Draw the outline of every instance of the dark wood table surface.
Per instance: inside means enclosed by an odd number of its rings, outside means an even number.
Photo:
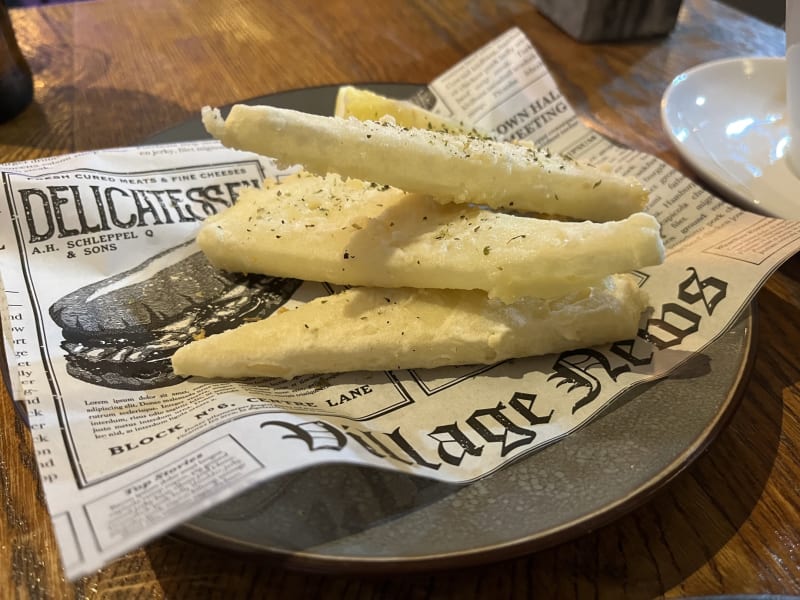
[[[0,163],[134,143],[197,114],[202,104],[220,105],[285,89],[346,82],[426,82],[512,26],[519,26],[540,50],[566,96],[586,123],[624,144],[655,154],[691,175],[673,151],[659,123],[659,100],[672,78],[689,67],[718,57],[784,54],[784,32],[710,0],[685,0],[676,29],[668,37],[624,43],[579,44],[562,33],[526,0],[354,1],[348,0],[228,0],[97,0],[10,10],[19,40],[35,74],[36,102],[18,118],[0,126]],[[800,593],[800,262],[794,258],[772,277],[755,301],[760,322],[753,367],[734,418],[696,461],[639,508],[592,533],[536,553],[476,568],[397,576],[324,575],[293,572],[257,558],[240,557],[165,537],[121,558],[96,573],[71,584],[64,579],[36,468],[30,436],[3,388],[0,413],[0,597],[19,598],[529,598],[649,598],[732,593]]]

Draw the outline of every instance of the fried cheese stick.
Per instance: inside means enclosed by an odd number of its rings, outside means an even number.
[[[260,189],[244,189],[235,205],[206,220],[197,235],[197,243],[214,266],[228,271],[258,273],[348,285],[450,289],[480,289],[509,303],[526,296],[553,298],[584,287],[609,274],[625,272],[662,262],[664,250],[656,218],[641,212],[622,220],[602,223],[546,220],[492,212],[467,205],[441,204],[426,196],[333,175],[321,177],[301,171]]]
[[[579,163],[524,144],[501,142],[468,135],[398,126],[389,121],[361,121],[354,118],[324,117],[286,109],[264,106],[235,105],[225,120],[218,109],[205,107],[201,114],[207,131],[229,147],[253,152],[273,158],[283,165],[301,164],[306,170],[322,175],[331,172],[434,197],[441,202],[475,203],[495,208],[598,221],[620,219],[642,210],[648,201],[647,192],[638,180]]]
[[[294,309],[278,311],[266,319],[196,341],[178,350],[171,358],[177,375],[192,375],[210,378],[273,377],[288,379],[302,374],[422,368],[468,364],[490,364],[511,358],[540,355],[632,338],[636,335],[641,312],[648,302],[631,275],[614,275],[574,293],[554,300],[527,299],[511,304],[491,300],[481,291],[355,288],[330,296],[317,298]]]

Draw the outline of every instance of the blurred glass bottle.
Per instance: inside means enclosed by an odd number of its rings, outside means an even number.
[[[8,121],[22,111],[31,102],[33,95],[33,84],[31,70],[20,50],[11,24],[5,0],[0,0],[0,122]]]

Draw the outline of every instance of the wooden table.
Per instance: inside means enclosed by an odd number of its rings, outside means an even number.
[[[219,105],[280,90],[321,84],[376,81],[425,82],[513,25],[519,26],[538,47],[568,99],[589,125],[630,146],[655,154],[688,173],[659,127],[659,98],[671,79],[686,68],[718,57],[783,54],[783,32],[709,0],[686,0],[676,30],[667,38],[627,43],[580,45],[562,33],[525,0],[444,0],[436,2],[277,0],[267,3],[256,1],[100,0],[10,11],[22,47],[35,73],[37,103],[14,121],[0,126],[0,162],[136,143],[154,133],[195,115],[203,104]],[[72,585],[64,580],[36,471],[31,439],[4,390],[0,406],[0,596],[26,598],[206,598],[462,598],[587,597],[645,598],[728,593],[800,593],[800,271],[800,263],[793,259],[772,278],[757,298],[760,326],[755,363],[740,406],[730,424],[699,459],[646,504],[621,519],[586,536],[534,554],[480,568],[397,577],[330,576],[298,573],[167,538],[155,541]]]

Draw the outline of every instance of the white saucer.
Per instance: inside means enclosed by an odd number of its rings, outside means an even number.
[[[784,58],[736,58],[710,62],[691,69],[676,77],[667,89],[662,99],[661,112],[663,126],[683,158],[725,197],[747,209],[767,215],[800,220],[800,179],[793,174],[784,155],[788,150],[790,140],[786,102],[785,63]]]

